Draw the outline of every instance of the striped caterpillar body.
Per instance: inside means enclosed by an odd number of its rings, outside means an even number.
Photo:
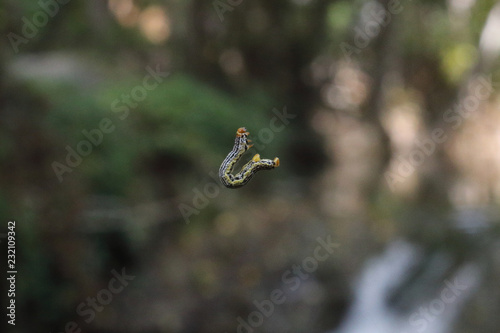
[[[235,165],[246,151],[253,146],[247,143],[252,141],[247,138],[250,133],[246,131],[246,128],[242,127],[237,130],[235,142],[232,151],[227,156],[222,163],[219,170],[219,177],[223,185],[229,188],[238,188],[247,184],[256,172],[262,170],[269,170],[278,167],[280,163],[278,156],[274,160],[266,159],[261,159],[259,154],[254,155],[252,159],[242,167],[241,171],[235,175],[232,175],[232,171]]]

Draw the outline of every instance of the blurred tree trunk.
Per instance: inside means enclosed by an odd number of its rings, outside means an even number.
[[[378,138],[378,150],[379,148],[378,160],[373,167],[372,177],[367,186],[367,192],[368,198],[374,198],[376,194],[380,189],[381,180],[389,162],[391,157],[390,139],[381,122],[381,114],[385,105],[386,83],[388,75],[392,72],[399,72],[401,67],[399,41],[400,37],[398,27],[400,23],[400,15],[392,15],[390,24],[386,27],[381,29],[380,33],[374,44],[374,48],[375,58],[370,69],[370,75],[373,81],[371,90],[363,114],[363,119],[371,125],[374,129]],[[385,8],[389,8],[389,2],[392,0],[380,0],[379,3]]]

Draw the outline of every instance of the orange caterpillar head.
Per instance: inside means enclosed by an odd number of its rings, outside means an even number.
[[[247,132],[246,128],[245,127],[241,127],[237,130],[236,135],[240,137],[245,134],[248,135],[251,133]]]

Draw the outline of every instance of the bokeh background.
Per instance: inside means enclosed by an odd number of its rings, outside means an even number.
[[[458,332],[498,333],[500,325],[500,214],[500,101],[495,83],[500,81],[500,4],[492,0],[389,0],[367,1],[327,0],[137,0],[39,1],[3,0],[0,4],[0,209],[2,258],[6,258],[7,221],[16,220],[17,257],[16,326],[9,326],[2,310],[2,332],[313,332],[361,333]],[[213,175],[232,146],[237,127],[246,126],[256,144],[244,159],[258,152],[264,158],[280,157],[280,168],[258,173],[248,185],[235,191],[219,187]],[[319,244],[318,237],[337,246],[323,262],[311,258]],[[132,277],[120,292],[109,293],[114,273],[124,271]],[[94,133],[101,126],[107,129],[98,145],[85,146],[85,130]],[[259,311],[257,305],[271,298],[273,290],[282,290],[284,302]],[[67,164],[68,149],[84,151],[86,155]],[[6,278],[2,278],[2,308],[7,307]],[[156,82],[147,76],[154,71],[162,73]],[[98,300],[92,314],[91,298]]]

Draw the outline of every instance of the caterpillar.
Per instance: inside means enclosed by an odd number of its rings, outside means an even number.
[[[219,170],[219,177],[223,185],[229,188],[238,188],[247,184],[257,171],[274,169],[280,165],[279,157],[274,158],[274,160],[266,159],[261,159],[259,154],[254,155],[252,159],[242,167],[241,171],[235,175],[231,174],[235,165],[246,151],[253,146],[247,143],[252,141],[248,137],[249,133],[244,126],[237,130],[235,142],[232,151],[227,156],[222,163]]]

